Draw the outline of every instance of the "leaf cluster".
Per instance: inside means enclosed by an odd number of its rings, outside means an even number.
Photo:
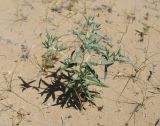
[[[81,44],[80,48],[73,51],[70,56],[63,61],[62,60],[63,67],[60,67],[58,71],[63,77],[66,83],[65,84],[65,93],[68,97],[66,101],[66,105],[70,100],[74,100],[78,101],[81,107],[83,106],[82,102],[87,101],[93,103],[95,97],[100,97],[100,96],[99,92],[91,90],[90,89],[91,86],[106,87],[107,87],[99,78],[98,74],[96,72],[95,67],[102,65],[105,67],[104,73],[105,79],[108,71],[108,67],[117,61],[121,61],[119,62],[125,61],[124,57],[121,55],[120,48],[116,53],[112,52],[106,47],[100,43],[104,38],[105,37],[99,35],[98,31],[100,30],[100,24],[98,24],[94,21],[94,17],[85,17],[84,21],[81,25],[81,30],[79,31],[73,31],[73,35],[75,35],[78,39]],[[100,62],[95,62],[95,60],[91,60],[90,56],[91,57],[96,56],[94,55],[98,55],[97,60],[98,61]]]
[[[56,72],[60,77],[61,75],[64,85],[64,94],[66,97],[64,104],[74,103],[74,102],[78,103],[77,108],[78,106],[80,110],[81,109],[83,108],[83,102],[89,102],[94,104],[94,100],[96,97],[100,97],[100,93],[97,91],[92,89],[92,87],[96,86],[101,87],[107,87],[107,85],[103,83],[96,71],[96,67],[103,66],[104,68],[104,79],[106,79],[108,71],[109,66],[113,65],[116,62],[125,62],[126,58],[125,57],[121,55],[121,51],[119,48],[119,50],[115,52],[111,51],[111,49],[105,46],[101,41],[107,38],[99,34],[100,28],[101,30],[100,24],[96,23],[94,17],[85,17],[80,26],[80,30],[73,30],[73,35],[75,35],[79,41],[81,46],[77,49],[73,50],[69,56],[60,62],[62,63],[62,66],[58,68],[57,72]],[[43,44],[45,48],[50,49],[54,41],[57,41],[57,37],[54,37],[48,34],[47,35],[47,40]]]
[[[46,41],[42,43],[43,47],[46,49],[47,49],[43,56],[42,55],[43,67],[45,68],[49,68],[54,67],[55,62],[60,58],[58,57],[60,52],[66,49],[67,48],[65,48],[61,45],[58,44],[59,40],[61,37],[56,36],[52,36],[52,35],[47,32],[49,31],[46,31],[46,36],[47,40],[44,40]]]

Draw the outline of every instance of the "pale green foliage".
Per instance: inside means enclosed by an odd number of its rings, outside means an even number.
[[[42,57],[43,63],[43,65],[45,68],[54,67],[55,62],[57,61],[59,57],[58,57],[60,52],[66,49],[61,45],[58,45],[58,41],[60,38],[61,37],[54,36],[54,37],[47,32],[49,31],[46,31],[46,36],[47,40],[46,41],[42,43],[45,49],[47,49],[45,53]]]
[[[87,101],[91,103],[94,103],[94,98],[96,97],[100,97],[100,93],[98,91],[92,90],[90,88],[91,86],[106,87],[107,87],[107,85],[103,83],[98,74],[97,73],[95,68],[100,66],[101,65],[105,66],[104,67],[104,78],[106,78],[107,77],[108,67],[115,63],[117,61],[122,62],[126,61],[125,57],[121,55],[121,53],[120,48],[117,52],[113,52],[103,44],[101,40],[106,40],[106,38],[99,34],[100,28],[101,25],[95,22],[94,17],[85,17],[83,22],[82,23],[79,31],[73,30],[73,35],[75,35],[79,41],[80,42],[80,46],[79,48],[72,51],[70,55],[62,61],[60,61],[63,65],[57,69],[56,74],[62,78],[64,84],[64,88],[63,107],[66,103],[69,107],[71,103],[76,103],[76,108],[77,108],[81,109],[83,106],[83,102]],[[47,32],[47,40],[43,44],[45,48],[53,50],[53,55],[55,50],[55,52],[57,52],[61,51],[57,45],[56,43],[53,49],[53,46],[54,42],[58,40],[58,37],[54,37],[50,35]],[[95,58],[93,61],[93,57]]]
[[[107,87],[99,78],[98,74],[96,72],[95,67],[99,66],[100,65],[104,65],[105,68],[104,73],[105,78],[106,78],[107,72],[108,67],[117,61],[124,61],[124,57],[120,54],[120,50],[117,51],[117,53],[112,52],[103,45],[101,44],[101,40],[105,38],[101,36],[97,33],[100,29],[100,24],[95,23],[94,18],[95,17],[85,17],[85,21],[81,24],[81,30],[79,31],[73,31],[73,34],[76,35],[81,44],[80,48],[73,51],[70,56],[63,61],[62,60],[63,67],[59,68],[58,72],[62,75],[65,80],[65,93],[67,97],[65,103],[67,104],[72,101],[78,101],[80,108],[83,106],[81,102],[88,101],[92,103],[95,97],[100,97],[100,96],[99,92],[89,90],[89,87],[95,85],[93,86],[103,87]],[[99,63],[91,60],[91,59],[86,58],[86,56],[89,57],[93,56],[95,54],[99,55],[97,57],[100,61]]]

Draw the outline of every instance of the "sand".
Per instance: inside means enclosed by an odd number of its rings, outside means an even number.
[[[56,0],[0,0],[0,126],[160,126],[160,49],[160,0],[74,0],[59,0],[57,3]],[[100,89],[103,99],[95,99],[95,103],[103,110],[98,110],[95,106],[86,104],[86,110],[79,111],[73,108],[62,108],[59,106],[52,106],[56,103],[50,97],[47,102],[43,104],[46,94],[41,97],[40,92],[31,87],[22,92],[21,84],[24,84],[18,77],[20,76],[24,79],[25,83],[29,83],[33,86],[37,87],[41,77],[43,79],[50,84],[51,79],[46,79],[44,75],[40,72],[41,70],[38,64],[42,65],[41,58],[44,52],[42,44],[45,40],[45,34],[46,28],[52,35],[65,35],[61,40],[64,45],[72,50],[76,46],[75,39],[71,34],[71,30],[76,28],[83,17],[83,15],[90,16],[95,16],[96,21],[101,24],[102,27],[101,32],[111,37],[112,37],[111,44],[113,45],[112,49],[122,48],[123,55],[129,58],[136,67],[140,68],[140,70],[135,78],[133,77],[134,71],[133,66],[126,64],[121,64],[117,63],[110,67],[108,77],[105,82],[110,88]],[[9,88],[7,87],[12,78],[12,84],[11,92],[6,90]],[[26,47],[29,52],[24,52],[22,47]],[[103,73],[103,69],[98,69],[99,73]]]

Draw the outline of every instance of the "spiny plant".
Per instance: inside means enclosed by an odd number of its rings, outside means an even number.
[[[100,93],[98,91],[92,90],[93,85],[94,86],[103,87],[108,87],[102,81],[96,71],[96,67],[104,65],[104,78],[108,77],[107,76],[108,67],[115,63],[114,62],[118,61],[122,62],[127,61],[125,57],[121,55],[120,49],[116,52],[111,52],[111,50],[103,45],[101,40],[106,39],[106,38],[99,34],[100,27],[101,25],[95,22],[94,17],[85,17],[85,18],[81,25],[81,30],[77,31],[73,30],[73,35],[75,35],[79,41],[80,45],[79,49],[77,49],[73,50],[71,54],[60,63],[64,64],[59,68],[58,67],[57,73],[61,76],[64,81],[64,85],[65,89],[64,91],[65,99],[64,104],[70,105],[72,103],[76,103],[76,107],[80,109],[84,108],[83,107],[83,102],[89,102],[94,104],[95,106],[94,100],[96,97],[100,97]]]
[[[60,37],[56,36],[52,36],[52,35],[47,32],[49,31],[46,31],[46,36],[47,40],[46,41],[42,43],[44,48],[47,50],[44,54],[43,56],[42,54],[42,60],[44,69],[45,68],[50,68],[54,67],[55,62],[59,59],[59,53],[64,50],[66,49],[61,45],[58,45],[58,44]]]

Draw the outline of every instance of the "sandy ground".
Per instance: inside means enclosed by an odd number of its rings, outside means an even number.
[[[160,0],[86,0],[86,5],[84,0],[63,0],[59,0],[57,4],[59,8],[58,12],[52,11],[55,6],[55,0],[0,0],[0,126],[160,126],[160,41]],[[37,86],[40,78],[44,78],[40,72],[37,62],[41,65],[41,56],[44,52],[42,45],[42,43],[45,39],[45,31],[47,28],[50,33],[58,35],[67,35],[61,39],[65,46],[72,48],[74,45],[74,38],[70,34],[70,30],[76,28],[84,14],[95,16],[98,23],[102,24],[102,32],[112,37],[111,43],[115,49],[121,47],[125,56],[129,57],[135,66],[139,67],[138,77],[134,78],[132,75],[134,71],[133,67],[131,65],[123,64],[114,64],[109,70],[109,76],[106,83],[110,88],[102,89],[101,92],[104,99],[96,99],[95,102],[98,106],[102,107],[102,110],[97,110],[96,106],[86,106],[86,110],[81,111],[81,112],[72,108],[62,108],[59,106],[52,106],[54,103],[51,97],[44,105],[42,103],[45,97],[45,95],[41,97],[39,93],[31,87],[23,92],[20,86],[23,82],[17,77],[20,76],[24,79],[26,83],[31,83],[32,86]],[[22,45],[25,45],[29,51],[29,58],[25,60],[22,57]],[[8,91],[10,82],[12,82],[11,87],[11,92]],[[121,93],[125,86],[127,85],[122,94]],[[100,68],[99,73],[103,72]],[[74,6],[70,8],[69,4]],[[51,80],[45,80],[49,82]]]

